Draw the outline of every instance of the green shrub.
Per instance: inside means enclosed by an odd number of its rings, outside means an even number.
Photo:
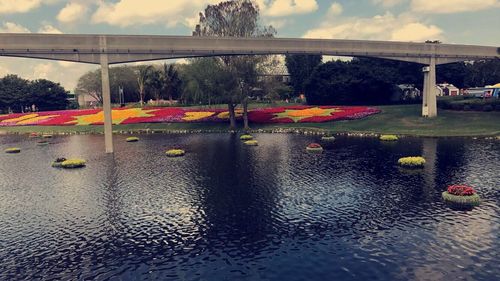
[[[5,153],[11,153],[9,154],[20,153],[21,151],[21,149],[16,147],[12,148],[9,148],[5,149]]]
[[[382,141],[394,141],[398,140],[398,137],[395,135],[382,135],[378,138]]]
[[[167,151],[166,150],[166,155],[169,157],[178,157],[183,156],[185,155],[185,151],[181,149],[171,149]]]

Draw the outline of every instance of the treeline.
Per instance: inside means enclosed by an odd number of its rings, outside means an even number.
[[[297,76],[290,67],[292,64],[287,61],[295,91],[304,93],[309,104],[342,104],[346,105],[355,104],[388,104],[393,102],[392,96],[398,84],[411,84],[419,89],[423,89],[423,82],[422,65],[376,58],[355,58],[350,61],[333,61],[325,63],[318,63],[309,76],[305,70],[310,69],[310,64],[318,61],[316,57],[303,55],[300,59],[301,63],[297,67],[302,73]],[[437,83],[450,83],[460,88],[482,87],[500,82],[500,59],[462,62],[437,66]],[[305,66],[301,70],[300,65]]]
[[[0,112],[6,113],[11,112],[21,112],[30,111],[34,109],[39,111],[66,109],[69,104],[68,97],[69,92],[64,89],[60,84],[44,79],[39,79],[31,81],[20,77],[16,75],[7,75],[0,79]]]

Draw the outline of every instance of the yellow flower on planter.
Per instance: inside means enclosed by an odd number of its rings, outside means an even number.
[[[116,110],[112,110],[112,124],[120,124],[124,121],[129,118],[146,117],[151,117],[155,115],[149,113],[156,111],[157,110],[145,110],[141,108],[129,108],[131,109]],[[98,113],[78,116],[73,116],[77,120],[66,122],[66,124],[84,125],[88,125],[96,123],[104,123],[104,111],[99,111]]]
[[[214,112],[185,112],[185,116],[182,119],[186,121],[194,121],[206,118],[211,116],[215,114]]]
[[[274,114],[275,117],[273,119],[285,118],[289,118],[293,120],[294,122],[298,122],[302,120],[303,119],[313,117],[329,116],[332,114],[330,113],[340,112],[341,110],[337,108],[328,108],[324,109],[319,107],[311,107],[313,108],[299,109],[287,109],[283,112]]]
[[[227,111],[225,111],[220,113],[216,116],[220,119],[229,119],[229,112]],[[243,110],[241,109],[237,109],[239,110],[235,110],[235,115],[238,119],[238,117],[242,117],[243,113]]]

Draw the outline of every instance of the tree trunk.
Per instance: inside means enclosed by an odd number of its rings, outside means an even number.
[[[244,126],[244,130],[246,131],[250,129],[248,122],[248,100],[246,97],[243,102],[243,114]]]
[[[231,103],[228,104],[228,108],[230,123],[230,129],[233,130],[236,128],[236,122],[235,109],[235,105]]]

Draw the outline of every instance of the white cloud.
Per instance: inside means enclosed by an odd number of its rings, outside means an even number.
[[[214,4],[219,2],[219,0],[202,0],[180,1],[171,1],[167,2],[163,0],[148,0],[146,5],[143,0],[121,0],[115,3],[99,2],[97,11],[92,16],[92,22],[97,23],[106,23],[112,25],[124,27],[135,25],[142,25],[158,23],[164,23],[170,26],[178,24],[192,25],[198,21],[193,18],[199,19],[195,16],[205,8],[207,4]]]
[[[328,11],[328,14],[332,16],[337,16],[342,14],[343,10],[343,9],[342,5],[336,2],[333,2]]]
[[[258,0],[257,2],[264,16],[277,17],[287,16],[297,14],[304,14],[313,12],[318,9],[318,5],[316,0],[275,0],[271,2],[262,0]]]
[[[381,4],[384,7],[389,8],[387,7],[392,7],[401,4],[403,2],[405,2],[405,0],[373,0],[373,3],[377,4]]]
[[[404,41],[420,41],[431,40],[436,39],[441,37],[443,31],[435,25],[427,25],[417,22],[412,22],[403,25],[393,30],[391,34],[391,40]]]
[[[30,30],[23,26],[12,22],[4,22],[2,26],[0,26],[0,32],[5,33],[30,33]]]
[[[32,10],[37,8],[43,4],[52,4],[57,2],[61,0],[0,0],[0,14],[20,13],[24,13]]]
[[[388,12],[386,14],[377,16],[370,18],[350,18],[339,21],[333,21],[328,20],[318,27],[308,31],[303,37],[310,38],[341,39],[355,39],[378,40],[409,41],[413,41],[418,42],[430,39],[442,39],[443,35],[443,31],[438,27],[434,25],[429,25],[420,22],[415,18],[407,14],[396,16]]]
[[[47,24],[43,26],[38,30],[38,33],[58,34],[62,34],[63,32],[53,26],[49,24]]]
[[[69,23],[77,21],[83,19],[86,15],[88,11],[88,7],[85,5],[81,3],[73,2],[69,2],[65,7],[61,9],[57,16],[58,21],[64,23]]]
[[[412,0],[411,5],[411,9],[416,12],[427,13],[441,14],[452,13],[469,12],[482,10],[490,8],[500,7],[500,0],[440,0],[441,1],[433,0]]]

